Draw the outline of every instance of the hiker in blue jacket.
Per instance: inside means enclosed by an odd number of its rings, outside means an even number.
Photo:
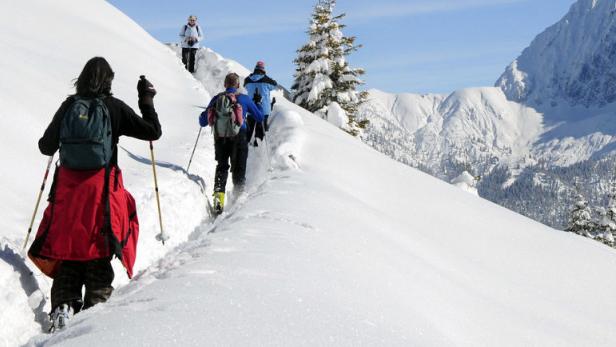
[[[263,140],[266,131],[268,131],[268,118],[271,113],[271,106],[270,91],[274,90],[277,86],[277,82],[266,75],[265,66],[264,61],[258,61],[252,74],[247,77],[244,82],[244,86],[248,92],[249,97],[259,106],[261,106],[264,116],[264,122],[258,122],[252,117],[248,116],[248,129],[247,136],[249,141],[252,139],[253,130],[257,139]],[[255,140],[253,145],[257,145],[256,139]]]
[[[230,137],[220,137],[215,132],[215,158],[217,162],[214,187],[214,208],[217,213],[221,213],[224,207],[225,189],[229,168],[231,168],[234,190],[237,194],[243,190],[245,182],[247,155],[248,157],[248,144],[246,118],[248,111],[257,122],[262,122],[264,119],[263,113],[247,95],[238,93],[240,77],[235,73],[229,73],[225,78],[224,84],[226,91],[213,97],[205,111],[203,111],[199,117],[199,122],[202,127],[209,125],[215,127],[215,109],[218,99],[230,94],[234,95],[237,104],[241,105],[242,111],[242,119],[241,126],[237,135]],[[229,158],[231,162],[229,165]]]
[[[179,34],[181,38],[182,56],[182,61],[189,72],[193,73],[195,70],[195,54],[199,47],[199,43],[203,37],[201,29],[197,23],[197,17],[193,15],[188,17],[188,23],[183,26]]]

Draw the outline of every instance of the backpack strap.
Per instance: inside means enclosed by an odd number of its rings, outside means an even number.
[[[115,255],[118,259],[122,260],[122,245],[113,232],[111,223],[110,192],[110,177],[111,171],[115,168],[114,175],[118,176],[117,167],[107,164],[105,167],[105,171],[103,195],[103,203],[104,207],[103,214],[103,226],[101,232],[105,237],[106,235],[107,245],[111,256]]]
[[[238,93],[229,93],[228,95],[232,102],[233,114],[234,119],[233,120],[235,123],[241,127],[243,124],[244,119],[243,118],[243,110],[242,106],[238,101],[237,99]]]
[[[199,36],[201,36],[199,25],[196,25],[196,29]],[[186,23],[184,26],[184,35],[185,35],[187,28],[188,30],[188,26]]]

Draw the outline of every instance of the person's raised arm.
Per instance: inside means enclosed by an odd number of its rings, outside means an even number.
[[[152,98],[156,95],[156,91],[151,83],[142,75],[137,86],[139,97],[139,106],[142,116],[141,118],[125,103],[121,102],[121,112],[120,135],[124,135],[144,140],[158,140],[162,135],[162,131],[158,116],[155,110]]]

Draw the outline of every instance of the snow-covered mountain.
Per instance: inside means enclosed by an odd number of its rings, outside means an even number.
[[[459,90],[449,95],[423,95],[403,94],[393,95],[374,90],[369,90],[369,101],[360,108],[361,118],[369,119],[371,123],[363,139],[373,146],[403,162],[419,167],[432,174],[448,179],[458,176],[463,170],[459,168],[466,165],[481,171],[491,170],[495,164],[500,162],[515,163],[527,160],[530,147],[543,130],[541,115],[531,108],[507,100],[503,92],[498,87]]]
[[[361,116],[372,121],[363,138],[367,143],[394,158],[448,181],[465,170],[488,179],[479,186],[481,195],[553,226],[562,227],[568,206],[558,212],[559,206],[547,211],[541,206],[524,203],[524,199],[539,201],[532,188],[538,185],[548,189],[555,199],[546,206],[569,203],[576,181],[588,195],[604,194],[606,183],[614,174],[602,171],[597,185],[597,176],[578,169],[595,165],[599,161],[613,161],[616,145],[616,77],[616,26],[613,0],[578,0],[562,20],[539,35],[517,60],[510,65],[496,83],[496,87],[466,89],[445,95],[392,95],[371,89],[369,100],[361,109]],[[517,182],[515,193],[503,193]],[[603,201],[602,196],[588,196],[592,201]],[[515,202],[508,200],[515,194]],[[566,175],[557,170],[567,170]],[[489,177],[493,173],[499,177]]]
[[[576,235],[560,233],[392,160],[303,109],[279,98],[265,145],[250,150],[247,193],[230,201],[228,212],[213,222],[207,215],[204,201],[210,195],[214,165],[212,137],[204,130],[189,173],[184,171],[198,132],[196,116],[222,84],[222,79],[229,70],[248,71],[208,49],[199,50],[197,76],[188,75],[172,50],[153,39],[136,24],[104,1],[35,1],[0,3],[0,68],[0,124],[7,135],[0,138],[0,156],[11,166],[3,166],[0,188],[2,200],[0,242],[0,345],[124,346],[281,345],[429,345],[572,345],[610,346],[616,344],[616,304],[614,300],[616,252]],[[71,82],[91,55],[104,55],[116,71],[113,92],[136,109],[136,84],[139,74],[146,74],[159,91],[154,101],[163,127],[163,137],[155,143],[164,224],[171,238],[164,247],[154,239],[158,229],[148,145],[122,137],[120,156],[126,186],[136,197],[141,229],[135,277],[129,284],[120,267],[116,267],[116,291],[109,302],[77,314],[66,331],[51,336],[41,334],[50,282],[12,250],[20,250],[47,159],[37,153],[36,142],[61,101],[71,92]],[[48,30],[33,32],[19,30],[22,19],[34,20]],[[438,96],[428,96],[425,108],[446,102]],[[509,122],[508,107],[517,107],[506,102],[502,122]],[[447,107],[460,110],[466,106],[452,102]],[[484,98],[498,98],[486,91]]]
[[[616,58],[616,0],[579,0],[571,6],[569,13],[560,21],[547,29],[535,38],[531,44],[506,70],[496,83],[505,93],[509,99],[535,106],[553,106],[563,103],[573,106],[580,105],[587,107],[602,106],[616,102],[616,66],[614,62]]]

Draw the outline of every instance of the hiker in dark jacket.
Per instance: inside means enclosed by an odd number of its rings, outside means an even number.
[[[224,84],[226,91],[213,97],[205,111],[199,116],[199,122],[202,127],[209,125],[215,127],[215,117],[213,117],[213,110],[217,100],[227,94],[231,94],[235,95],[236,101],[242,108],[242,123],[238,134],[231,138],[226,138],[218,137],[215,133],[215,157],[217,161],[214,188],[214,208],[217,213],[221,213],[224,207],[225,189],[229,169],[231,166],[232,178],[235,192],[240,192],[243,188],[245,183],[246,167],[248,152],[246,117],[248,111],[257,122],[262,122],[264,118],[262,112],[247,95],[238,93],[239,83],[239,76],[234,73],[230,73],[225,78]],[[231,162],[229,166],[229,158]]]
[[[52,156],[61,146],[60,134],[62,129],[66,129],[63,120],[68,111],[76,100],[91,100],[94,107],[101,107],[100,100],[107,109],[112,133],[112,153],[108,165],[102,168],[89,170],[77,170],[68,168],[63,164],[62,152],[60,158],[60,166],[56,169],[47,207],[36,237],[29,251],[29,256],[42,271],[54,279],[51,290],[52,330],[62,330],[73,314],[107,300],[113,291],[112,283],[114,274],[110,261],[114,254],[120,259],[131,277],[135,256],[138,228],[134,200],[123,186],[121,171],[117,165],[117,145],[120,136],[124,135],[144,140],[155,140],[161,137],[161,127],[153,102],[156,91],[148,80],[142,78],[138,83],[139,107],[143,117],[139,117],[127,104],[112,96],[111,85],[115,74],[106,60],[96,56],[88,61],[75,83],[76,92],[62,103],[38,144],[42,154]],[[85,285],[85,297],[82,297],[82,289]]]
[[[256,138],[262,140],[265,134],[265,131],[268,131],[268,118],[271,113],[271,106],[270,91],[274,90],[278,86],[277,82],[266,75],[265,66],[264,61],[258,61],[252,74],[247,77],[244,82],[244,86],[248,92],[249,97],[262,109],[264,116],[264,122],[256,122],[254,118],[249,116],[247,120],[248,124],[248,130],[247,134],[248,140],[252,139],[253,131],[255,134],[255,139],[254,144],[257,144]]]

